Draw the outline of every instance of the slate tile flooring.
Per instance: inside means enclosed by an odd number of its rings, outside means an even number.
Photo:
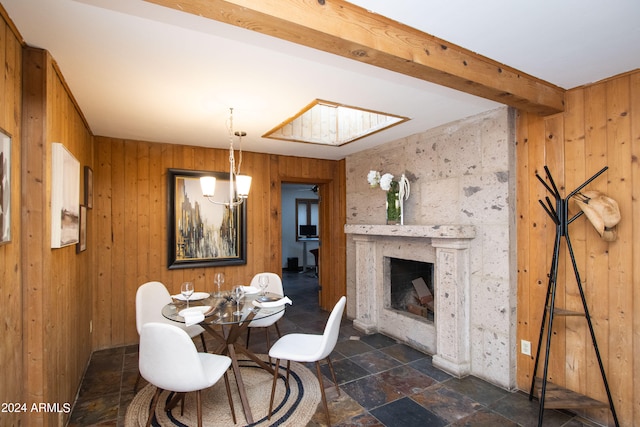
[[[432,366],[431,357],[381,334],[365,335],[353,328],[351,321],[343,319],[339,341],[332,355],[332,360],[339,384],[340,396],[331,384],[328,366],[322,367],[333,426],[352,427],[472,426],[476,427],[515,426],[537,426],[538,401],[529,402],[527,394],[520,392],[509,392],[475,377],[455,378]],[[94,351],[81,385],[68,426],[123,426],[127,408],[134,395],[133,390],[137,375],[137,345]],[[309,273],[302,274],[283,271],[284,292],[294,301],[280,322],[280,329],[283,334],[294,332],[321,333],[329,314],[319,309],[317,303],[317,280]],[[545,410],[544,426],[575,427],[597,425],[564,411]],[[266,340],[263,331],[253,331],[250,345],[253,351],[266,353]],[[326,419],[321,404],[308,426],[326,426]],[[277,337],[272,330],[272,341]]]

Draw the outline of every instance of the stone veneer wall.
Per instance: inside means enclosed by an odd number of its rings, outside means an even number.
[[[369,188],[366,177],[370,169],[391,173],[397,177],[404,172],[411,183],[410,199],[405,203],[404,223],[422,225],[470,224],[476,226],[476,237],[471,242],[470,324],[471,358],[471,374],[508,389],[515,388],[516,350],[516,298],[517,294],[515,224],[515,115],[513,110],[505,107],[442,126],[351,155],[346,158],[347,207],[347,224],[385,224],[385,196],[382,190]],[[355,315],[355,270],[348,268],[347,277],[348,315]],[[347,242],[347,265],[355,266],[355,245],[350,237]]]

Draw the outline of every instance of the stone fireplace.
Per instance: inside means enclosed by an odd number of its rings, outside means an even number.
[[[457,376],[469,375],[471,362],[469,337],[470,321],[469,294],[470,278],[469,242],[475,237],[475,227],[470,225],[423,226],[415,225],[363,225],[347,224],[344,231],[354,239],[356,254],[356,312],[354,326],[366,333],[379,332],[388,335],[426,352],[433,354],[433,365]],[[434,321],[392,307],[390,285],[390,265],[393,258],[433,264],[434,312]]]

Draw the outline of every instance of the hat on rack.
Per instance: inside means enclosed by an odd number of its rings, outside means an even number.
[[[597,191],[586,191],[578,193],[574,196],[576,202],[604,241],[615,241],[617,236],[615,227],[620,222],[621,218],[620,210],[616,201],[608,197]]]

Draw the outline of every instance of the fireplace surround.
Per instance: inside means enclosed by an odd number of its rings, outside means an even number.
[[[356,255],[356,314],[353,325],[366,333],[381,332],[416,348],[433,354],[433,365],[459,377],[470,374],[470,306],[469,302],[470,272],[469,248],[471,239],[475,238],[475,227],[471,225],[365,225],[347,224],[344,231],[354,240]],[[435,323],[426,322],[417,316],[408,315],[392,308],[388,286],[390,270],[389,258],[397,258],[434,264],[435,312]]]

